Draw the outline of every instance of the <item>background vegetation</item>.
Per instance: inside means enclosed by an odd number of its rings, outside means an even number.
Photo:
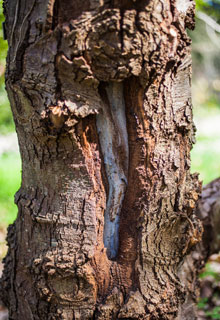
[[[4,79],[5,65],[5,61],[7,53],[7,47],[8,49],[7,41],[4,40],[3,35],[3,31],[2,24],[4,20],[3,10],[2,5],[3,0],[0,0],[0,134],[6,134],[6,133],[14,131],[14,125],[9,105],[7,97],[5,90]]]
[[[220,33],[216,32],[202,20],[197,18],[196,21],[196,29],[190,33],[192,40],[193,74],[193,80],[192,91],[194,111],[194,119],[197,129],[197,141],[191,153],[192,161],[192,172],[196,171],[200,173],[200,178],[203,182],[205,184],[220,176],[220,96],[220,58],[219,54],[220,50]],[[203,12],[219,24],[220,22],[220,1],[218,0],[212,1],[196,0],[197,12]]]

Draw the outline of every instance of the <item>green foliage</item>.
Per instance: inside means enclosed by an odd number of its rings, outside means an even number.
[[[200,298],[198,304],[197,303],[198,309],[205,309],[207,305],[208,299],[207,297],[203,298]]]
[[[205,312],[206,316],[210,317],[212,319],[220,319],[220,306],[216,306],[218,307],[214,307],[211,311],[207,311]]]
[[[196,9],[199,10],[204,10],[208,8],[209,6],[207,2],[208,1],[200,0],[196,0]]]
[[[8,132],[12,132],[16,129],[15,128],[14,124],[10,107],[6,92],[4,88],[4,85],[1,85],[0,88],[0,98],[1,96],[0,105],[0,134],[7,134]]]
[[[214,18],[219,22],[220,20],[220,0],[196,0],[196,9],[199,11],[203,11],[208,15],[212,16]]]
[[[200,180],[202,180],[204,185],[208,183],[217,178],[220,174],[220,162],[218,161],[220,158],[220,150],[214,147],[215,142],[218,143],[217,139],[210,137],[203,137],[201,136],[197,138],[197,143],[195,144],[191,153],[192,164],[191,168],[191,172],[199,172],[200,174]]]
[[[220,137],[219,126],[215,120],[217,116],[220,120],[220,95],[219,82],[220,68],[219,49],[216,44],[216,43],[211,40],[207,31],[205,22],[200,19],[196,19],[196,27],[194,31],[189,34],[192,39],[193,76],[193,95],[194,117],[198,131],[196,137],[196,142],[191,153],[192,163],[192,172],[200,172],[200,179],[203,180],[203,184],[205,184],[216,178],[220,175],[220,152]],[[216,21],[220,20],[220,0],[216,1],[202,0],[196,0],[196,4],[197,12],[202,11],[206,14],[211,16]],[[201,132],[200,123],[203,122],[203,129]],[[216,130],[212,129],[216,126]]]
[[[0,158],[0,216],[0,227],[6,226],[14,221],[16,217],[17,213],[17,208],[14,202],[14,194],[19,188],[21,181],[21,165],[20,156],[16,153],[9,153],[7,154],[3,154]]]
[[[3,65],[5,64],[5,60],[7,52],[8,45],[7,44],[7,40],[6,42],[3,38],[3,34],[2,23],[5,19],[3,13],[2,2],[4,1],[0,0],[0,50],[1,48],[0,53],[0,62],[1,66],[3,63]]]
[[[199,299],[198,306],[197,304],[199,310],[200,309],[205,317],[205,319],[220,319],[220,308],[219,304],[220,294],[220,285],[219,287],[220,281],[219,267],[220,259],[219,261],[220,255],[215,254],[217,255],[213,255],[209,262],[206,265],[203,271],[200,275],[201,286],[202,290],[203,297]],[[211,289],[211,294],[210,292]]]
[[[213,280],[217,281],[216,282],[220,281],[220,274],[214,270],[213,269],[211,264],[209,263],[207,263],[205,267],[205,270],[200,274],[200,278],[203,279],[209,276],[213,278]]]
[[[198,131],[196,134],[196,143],[193,147],[191,154],[191,173],[200,172],[200,180],[202,180],[204,185],[210,182],[220,176],[220,133],[218,124],[220,120],[220,109],[218,105],[214,100],[211,99],[204,104],[205,105],[200,104],[199,107],[194,101],[194,120]],[[198,88],[197,90],[201,90],[202,93],[202,89]]]
[[[0,134],[5,134],[9,132],[14,131],[14,125],[11,111],[9,103],[6,92],[4,86],[5,61],[7,53],[8,45],[7,46],[7,41],[3,39],[3,35],[2,24],[5,18],[4,19],[2,4],[2,0],[0,0],[0,98],[1,96],[0,103]]]

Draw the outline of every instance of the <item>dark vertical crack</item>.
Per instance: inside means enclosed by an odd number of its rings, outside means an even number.
[[[123,25],[124,11],[122,10],[120,10],[120,35],[121,47],[121,51],[122,53],[124,48],[123,33]]]
[[[57,60],[59,55],[59,52],[61,44],[62,37],[62,33],[63,32],[59,31],[58,38],[57,49],[57,53],[55,57],[54,66],[54,71],[56,82],[56,96],[57,100],[61,99],[62,97],[62,93],[61,86],[62,88],[61,82],[59,76],[59,72],[57,64]]]
[[[10,75],[11,82],[15,82],[21,79],[23,75],[23,69],[24,57],[25,53],[29,46],[30,26],[30,22],[28,19],[34,9],[35,5],[35,1],[34,0],[29,10],[24,17],[21,25],[19,29],[18,35],[14,42],[15,42],[15,48],[10,62],[13,67],[13,68]],[[24,27],[26,20],[28,25],[26,28]],[[11,38],[13,39],[14,34],[14,30],[12,35],[11,33]],[[23,39],[22,41],[22,37],[23,35]],[[13,47],[12,43],[11,46]]]
[[[55,0],[53,8],[53,12],[52,23],[52,30],[54,30],[58,24],[58,20],[59,8],[59,0]]]

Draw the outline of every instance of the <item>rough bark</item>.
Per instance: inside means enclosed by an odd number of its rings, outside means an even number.
[[[191,253],[184,258],[184,262],[179,275],[183,283],[184,282],[187,289],[187,296],[181,315],[181,320],[187,319],[191,319],[192,315],[197,313],[194,302],[196,298],[200,295],[201,284],[198,278],[199,271],[201,272],[211,255],[220,251],[220,243],[219,239],[220,231],[220,177],[203,187],[203,188],[196,212],[197,217],[199,218],[203,225],[203,230],[202,241],[197,244]],[[202,292],[204,291],[207,284],[205,281],[202,285]]]
[[[10,319],[171,319],[180,318],[188,288],[180,280],[179,275],[184,258],[201,237],[202,227],[194,213],[195,205],[200,192],[200,184],[196,175],[190,175],[190,151],[194,138],[190,89],[191,73],[190,41],[185,29],[194,27],[193,17],[194,3],[189,0],[120,1],[94,0],[79,1],[65,0],[11,0],[5,2],[6,23],[7,35],[10,47],[7,62],[6,84],[17,130],[22,160],[22,185],[15,197],[19,209],[18,217],[8,232],[9,249],[1,282],[2,287],[1,296],[10,311]]]
[[[204,259],[206,261],[209,256],[220,251],[220,236],[219,238],[220,232],[220,179],[219,177],[205,186],[204,187],[201,194],[201,198],[198,203],[197,215],[203,223],[204,228],[204,232],[202,237],[202,241],[199,246],[202,247]]]

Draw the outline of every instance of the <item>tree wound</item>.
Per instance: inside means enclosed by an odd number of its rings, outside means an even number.
[[[123,94],[123,84],[119,82],[109,82],[101,94],[105,94],[102,112],[97,115],[96,121],[102,153],[103,153],[105,169],[108,180],[109,187],[108,198],[106,205],[105,215],[104,232],[103,238],[105,247],[107,248],[108,257],[111,259],[115,258],[117,254],[119,242],[119,231],[120,213],[126,189],[127,182],[128,160],[129,149],[128,146],[128,137],[126,125],[125,104]]]

